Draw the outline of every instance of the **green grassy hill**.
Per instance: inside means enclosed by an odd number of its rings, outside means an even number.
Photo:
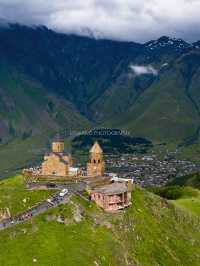
[[[2,210],[6,208],[9,208],[9,210],[12,216],[18,214],[16,213],[22,212],[28,208],[45,199],[50,195],[56,191],[50,191],[52,190],[44,191],[30,191],[26,190],[23,180],[23,176],[19,175],[18,176],[0,181],[0,210]]]
[[[59,206],[58,208],[52,209],[28,222],[0,232],[0,265],[8,266],[15,265],[23,266],[32,265],[73,266],[82,265],[111,265],[122,266],[129,265],[148,266],[153,265],[177,266],[184,265],[199,266],[200,262],[200,246],[199,219],[194,215],[155,195],[137,187],[132,194],[132,206],[126,210],[117,214],[109,214],[104,212],[95,205],[75,196],[71,198],[68,204]],[[0,183],[0,187],[4,190],[4,197],[10,190],[14,189],[18,182],[21,183],[21,178],[17,177],[14,179],[10,179]],[[9,201],[16,200],[12,195]],[[9,204],[4,201],[1,206]],[[0,193],[0,199],[2,203],[2,193]],[[31,192],[34,194],[38,192]]]
[[[194,214],[198,216],[200,215],[200,192],[199,190],[189,186],[179,186],[175,185],[177,186],[169,186],[158,188],[160,187],[154,188],[152,188],[149,190],[160,196],[166,199],[170,200],[177,206],[186,211],[190,214]]]
[[[197,195],[192,197],[183,197],[174,201],[174,204],[182,209],[186,211],[188,211],[188,213],[195,214],[199,216],[200,216],[200,192],[198,191],[197,190]]]
[[[176,178],[171,182],[168,184],[171,185],[188,186],[189,186],[200,189],[200,174],[198,171],[197,173],[184,176]]]
[[[199,193],[200,185],[200,173],[194,173],[196,174],[192,174],[181,177],[176,178],[171,182],[168,184],[171,186],[180,186],[182,190],[184,190],[186,193],[183,193],[183,195],[175,201],[175,205],[176,204],[182,208],[198,215],[200,215],[200,191]],[[189,186],[186,190],[185,186]],[[192,193],[187,193],[189,190]]]

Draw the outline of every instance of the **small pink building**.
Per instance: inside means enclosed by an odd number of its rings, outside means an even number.
[[[91,200],[94,200],[98,206],[102,207],[104,210],[109,211],[114,211],[122,209],[128,207],[130,204],[131,198],[131,194],[128,190],[127,186],[124,182],[120,183],[116,182],[111,184],[100,187],[92,190],[91,193]]]

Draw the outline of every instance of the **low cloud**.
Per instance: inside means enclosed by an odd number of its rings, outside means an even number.
[[[130,68],[134,73],[134,74],[138,76],[146,74],[150,74],[156,76],[158,75],[158,70],[156,70],[153,66],[149,65],[147,66],[143,66],[135,65],[131,64],[130,67]]]
[[[159,38],[160,36],[165,35],[172,37],[182,38],[189,41],[194,41],[198,39],[200,35],[200,21],[199,16],[200,4],[199,0],[135,0],[47,0],[0,0],[0,18],[13,22],[16,22],[28,25],[45,25],[52,29],[63,32],[70,33],[75,33],[83,35],[90,35],[91,32],[96,37],[112,39],[136,41],[141,42]]]

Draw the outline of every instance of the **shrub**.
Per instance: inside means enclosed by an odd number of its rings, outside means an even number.
[[[171,200],[175,200],[181,198],[184,194],[184,188],[183,188],[179,186],[173,186],[169,187],[153,188],[152,188],[149,190],[155,194],[159,195],[161,197]]]

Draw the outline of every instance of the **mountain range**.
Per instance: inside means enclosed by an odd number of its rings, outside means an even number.
[[[142,44],[131,42],[111,41],[57,33],[45,27],[30,27],[14,24],[0,26],[0,153],[1,157],[6,157],[7,151],[19,151],[21,147],[28,143],[40,143],[38,147],[44,146],[44,137],[51,135],[60,130],[78,130],[95,126],[102,127],[126,129],[132,136],[144,137],[155,143],[167,143],[174,144],[180,147],[185,146],[189,147],[198,146],[200,127],[200,89],[199,85],[200,77],[200,41],[190,44],[180,39],[169,38],[165,36],[158,39]]]

